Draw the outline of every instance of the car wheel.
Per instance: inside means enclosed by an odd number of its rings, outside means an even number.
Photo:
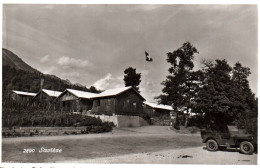
[[[252,145],[253,144],[247,141],[242,141],[244,142],[240,143],[240,151],[245,154],[252,154],[254,151],[254,146]]]
[[[208,151],[217,151],[218,149],[218,145],[216,141],[212,139],[211,139],[206,142],[206,146]]]

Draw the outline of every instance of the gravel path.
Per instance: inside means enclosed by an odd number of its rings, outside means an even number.
[[[129,163],[142,164],[205,164],[238,165],[253,165],[257,164],[257,154],[250,155],[246,155],[242,154],[235,150],[231,151],[224,151],[210,152],[202,147],[194,147],[192,148],[181,149],[171,150],[166,150],[155,152],[142,153],[134,154],[129,154],[120,156],[112,157],[108,157],[92,159],[74,160],[68,160],[65,162],[74,163],[72,162],[81,163],[90,163],[109,164],[118,163],[125,164]]]

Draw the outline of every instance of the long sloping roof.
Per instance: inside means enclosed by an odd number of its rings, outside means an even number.
[[[36,97],[36,93],[34,93],[26,92],[13,90],[11,91],[19,95],[30,96],[34,97],[35,95]]]
[[[133,89],[141,98],[145,100],[139,93],[130,86],[126,87],[111,89],[105,90],[105,91],[99,94],[98,94],[94,97],[93,98],[107,97],[111,96],[115,96],[120,94],[128,90]]]
[[[54,97],[58,97],[62,92],[52,90],[42,89],[43,93],[44,92],[49,96]]]
[[[98,94],[99,93],[94,93],[83,91],[71,89],[67,89],[58,96],[59,97],[65,93],[65,92],[69,92],[79,98],[83,98],[87,99],[98,98],[104,97],[115,96],[120,94],[128,90],[132,89],[144,100],[145,100],[141,95],[130,86],[129,87],[125,87],[113,89],[110,89]]]
[[[89,99],[94,97],[98,95],[99,94],[93,93],[92,93],[84,91],[77,90],[71,89],[66,89],[65,92],[67,91],[71,93],[76,96],[76,97]]]
[[[145,102],[143,103],[153,108],[163,109],[168,110],[173,110],[172,106],[168,105],[157,104],[155,103]]]

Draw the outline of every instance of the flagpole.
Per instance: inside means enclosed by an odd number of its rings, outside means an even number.
[[[144,59],[144,71],[145,69],[145,65],[146,59]],[[145,50],[144,51],[145,53]]]

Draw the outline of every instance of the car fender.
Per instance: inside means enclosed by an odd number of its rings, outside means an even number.
[[[219,142],[216,138],[210,137],[206,137],[208,138],[203,139],[203,143],[205,143],[209,140],[211,139],[214,140],[219,144]]]

